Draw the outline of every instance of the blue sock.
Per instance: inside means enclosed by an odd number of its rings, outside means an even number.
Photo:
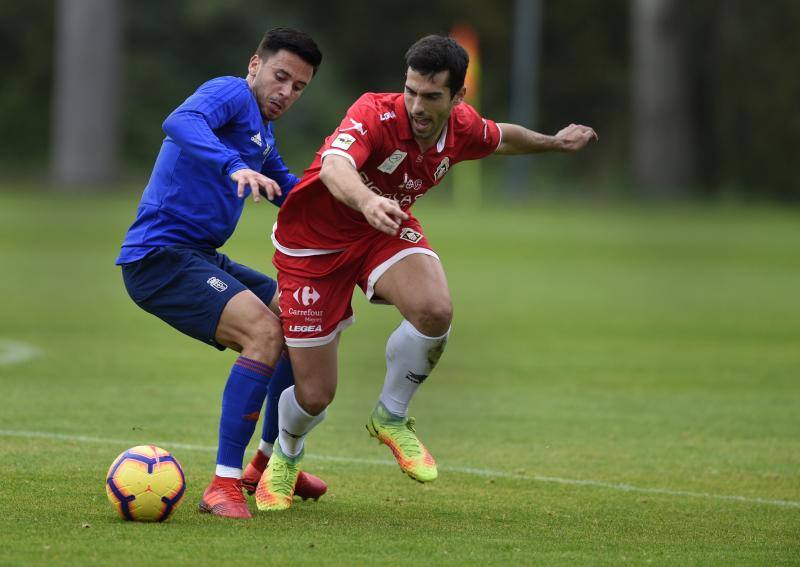
[[[290,361],[288,356],[284,351],[276,365],[274,373],[268,388],[265,412],[265,418],[263,423],[262,440],[273,445],[279,433],[278,418],[278,403],[281,393],[287,388],[294,384],[294,377]]]
[[[237,469],[242,469],[244,453],[254,431],[273,371],[273,367],[240,355],[233,366],[223,393],[219,435],[219,445],[216,464]]]

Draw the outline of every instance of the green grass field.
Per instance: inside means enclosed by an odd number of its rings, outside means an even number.
[[[0,394],[0,564],[278,564],[579,564],[800,564],[800,211],[693,206],[656,209],[547,204],[481,213],[457,213],[444,203],[421,203],[417,211],[448,272],[457,312],[448,352],[411,407],[421,435],[441,465],[438,482],[422,486],[399,474],[387,449],[368,438],[363,425],[381,387],[385,339],[400,319],[391,308],[370,306],[356,293],[357,322],[342,338],[339,392],[326,421],[308,438],[306,468],[327,479],[331,492],[317,503],[297,503],[287,513],[257,514],[252,522],[233,522],[198,514],[196,506],[213,469],[219,399],[233,357],[186,338],[137,308],[127,297],[113,261],[139,195],[67,198],[30,192],[0,193]],[[103,477],[116,454],[138,443],[157,443],[173,452],[183,464],[189,486],[182,506],[170,522],[156,525],[123,523],[106,500]],[[240,229],[225,250],[234,258],[272,274],[267,232],[276,211],[248,205]],[[8,361],[19,349],[7,340],[34,346],[41,355],[25,362]]]

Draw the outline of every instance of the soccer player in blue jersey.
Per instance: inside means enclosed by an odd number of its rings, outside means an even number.
[[[293,380],[277,313],[276,283],[272,278],[237,263],[217,251],[233,233],[249,194],[256,203],[264,196],[279,207],[298,180],[287,168],[277,150],[271,123],[289,109],[305,90],[323,58],[315,42],[304,32],[287,28],[268,30],[249,62],[247,78],[219,77],[205,83],[164,120],[163,129],[167,134],[116,263],[121,267],[126,290],[137,305],[185,334],[222,350],[229,348],[239,352],[223,390],[216,472],[200,503],[200,510],[223,517],[251,518],[242,489],[242,459],[267,395],[274,400]],[[277,435],[277,403],[269,404],[259,453],[248,468],[254,489],[269,457],[272,443]],[[302,481],[303,496],[319,497],[327,488],[321,480],[308,474]]]

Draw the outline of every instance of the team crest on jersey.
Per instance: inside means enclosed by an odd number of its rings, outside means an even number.
[[[345,150],[348,150],[352,144],[356,141],[356,138],[348,134],[344,133],[339,133],[335,140],[331,143],[331,147],[338,148]]]
[[[382,172],[389,174],[393,173],[406,157],[407,153],[397,149],[389,156],[379,165],[377,169]]]
[[[207,280],[207,284],[211,286],[214,289],[219,292],[224,292],[229,287],[226,283],[221,280],[217,278],[212,276]]]
[[[251,140],[252,141],[260,147],[262,147],[263,144],[260,131],[250,138]]]
[[[423,235],[420,233],[409,228],[403,228],[399,234],[399,238],[407,241],[413,243],[418,243],[422,239]]]
[[[449,157],[445,157],[440,163],[435,171],[434,176],[434,180],[438,182],[447,172],[450,166],[450,162]]]

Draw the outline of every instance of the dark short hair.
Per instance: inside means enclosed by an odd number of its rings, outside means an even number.
[[[428,35],[415,42],[407,51],[405,57],[406,69],[410,68],[415,71],[425,76],[431,76],[445,70],[449,71],[448,86],[453,97],[463,87],[467,68],[469,63],[469,57],[465,49],[456,41],[449,37],[434,35]]]
[[[315,75],[322,60],[322,54],[314,40],[306,32],[291,28],[279,27],[267,31],[261,41],[256,52],[259,57],[265,59],[281,50],[285,50],[295,54],[313,67],[313,71]]]

